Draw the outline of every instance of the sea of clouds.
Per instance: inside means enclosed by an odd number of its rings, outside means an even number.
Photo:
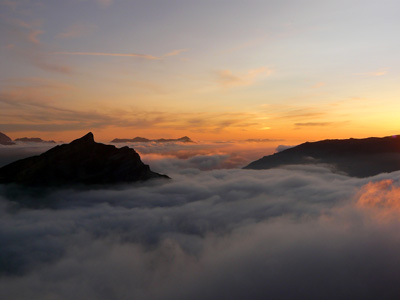
[[[71,189],[49,190],[39,193],[13,186],[0,186],[0,299],[74,299],[78,300],[103,299],[161,300],[170,299],[399,299],[400,295],[400,172],[360,179],[332,173],[329,169],[317,166],[294,166],[270,170],[243,170],[236,167],[234,154],[218,152],[206,153],[198,151],[186,156],[178,156],[188,148],[170,145],[176,149],[167,153],[159,149],[141,151],[143,158],[155,171],[167,174],[173,179],[118,186],[112,189]],[[2,161],[10,161],[15,158],[11,152],[1,151]],[[47,203],[39,209],[20,204],[36,202]]]

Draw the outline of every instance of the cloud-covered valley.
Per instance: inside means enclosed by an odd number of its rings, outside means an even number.
[[[11,186],[0,186],[0,299],[9,299],[243,299],[399,299],[398,281],[400,270],[400,243],[398,194],[400,183],[400,172],[359,179],[332,173],[328,169],[315,166],[297,166],[268,170],[244,170],[235,168],[223,169],[217,158],[223,161],[232,160],[231,155],[218,153],[182,156],[148,149],[147,154],[141,149],[143,159],[155,170],[169,175],[172,180],[120,186],[110,189],[69,189],[48,191],[40,194]],[[20,205],[29,201],[39,201],[52,204],[39,210]],[[10,159],[2,152],[4,161]]]

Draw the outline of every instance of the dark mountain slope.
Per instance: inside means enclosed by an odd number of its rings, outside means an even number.
[[[297,146],[262,158],[249,164],[245,169],[266,169],[275,168],[286,165],[303,164],[329,164],[334,166],[334,170],[345,173],[351,176],[360,177],[366,177],[376,175],[380,173],[389,172],[400,170],[400,137],[396,136],[390,136],[381,138],[352,139],[338,140],[326,140],[315,142],[307,142]]]
[[[151,171],[148,165],[143,164],[139,156],[134,149],[127,147],[123,147],[119,149],[112,145],[107,145],[95,142],[92,132],[79,139],[75,140],[69,144],[59,145],[38,156],[29,157],[15,162],[5,166],[0,169],[0,183],[15,183],[36,186],[49,186],[83,184],[110,184],[148,180],[152,178],[168,178],[168,177]]]

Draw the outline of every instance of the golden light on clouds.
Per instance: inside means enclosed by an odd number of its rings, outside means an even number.
[[[237,87],[242,86],[249,86],[255,84],[259,80],[261,80],[269,76],[273,73],[273,70],[266,67],[260,67],[260,68],[249,70],[244,73],[234,73],[230,70],[221,70],[217,72],[218,78],[218,82],[225,88]]]
[[[360,73],[356,73],[353,75],[369,76],[376,77],[383,76],[387,74],[388,74],[388,70],[389,70],[388,68],[384,68],[376,71]]]
[[[358,198],[357,205],[361,207],[365,207],[387,209],[400,209],[400,187],[393,183],[393,180],[383,180],[376,182],[371,182],[365,185],[361,189],[360,194]]]
[[[375,182],[370,182],[361,188],[357,196],[357,200],[356,204],[357,208],[362,210],[370,215],[372,219],[382,223],[386,223],[400,220],[400,186],[394,183],[394,181],[390,179],[386,179]]]

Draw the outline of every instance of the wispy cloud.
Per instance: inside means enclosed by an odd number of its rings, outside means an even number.
[[[235,74],[230,70],[223,70],[217,71],[217,81],[222,87],[227,88],[242,86],[248,86],[254,84],[258,80],[266,77],[271,75],[273,71],[266,67],[260,67],[262,68],[254,69],[250,70],[243,74]]]
[[[79,23],[71,26],[67,28],[62,32],[57,35],[57,37],[62,38],[75,38],[84,36],[92,32],[96,27],[95,25],[89,24],[83,24]]]
[[[72,67],[68,65],[52,59],[47,55],[42,52],[42,46],[39,40],[35,40],[35,36],[32,36],[32,42],[35,46],[25,44],[19,45],[13,44],[9,44],[3,47],[18,57],[20,60],[25,61],[45,71],[59,73],[67,75],[74,73]]]
[[[383,68],[385,69],[381,69],[376,71],[360,73],[354,73],[354,75],[365,76],[369,76],[374,77],[383,76],[387,74],[388,72],[388,68]]]
[[[31,30],[28,36],[29,41],[31,41],[31,42],[36,44],[40,44],[40,41],[38,36],[44,33],[44,31],[40,30]]]
[[[174,50],[168,53],[163,55],[165,57],[174,56],[178,55],[183,52],[187,52],[189,50],[187,49],[176,49],[178,50]]]
[[[299,121],[312,119],[324,117],[327,115],[326,111],[311,109],[313,108],[296,108],[279,107],[275,108],[270,108],[270,113],[274,114],[274,119],[293,120]]]
[[[221,54],[231,53],[246,49],[254,47],[260,44],[265,41],[267,37],[265,36],[264,36],[250,40],[249,41],[240,43],[232,47],[225,50],[221,51]]]
[[[6,0],[2,0],[1,2],[0,0],[0,5],[3,5],[12,9],[13,10],[15,10],[16,9],[18,5],[17,1]]]
[[[53,98],[66,98],[73,87],[61,85],[56,82],[38,79],[25,80],[20,84],[11,83],[13,88],[5,92],[0,93],[0,116],[1,122],[0,127],[10,132],[21,131],[50,131],[77,130],[114,127],[118,128],[164,130],[180,130],[189,132],[218,134],[222,132],[232,131],[237,132],[254,129],[258,130],[268,124],[256,121],[259,115],[245,112],[218,113],[212,112],[180,112],[133,110],[127,109],[118,111],[104,107],[99,111],[94,110],[84,111],[73,108],[61,108],[53,102]]]
[[[126,53],[114,53],[94,52],[53,52],[53,54],[62,55],[67,55],[86,56],[105,56],[124,57],[135,57],[142,58],[150,60],[158,60],[161,58],[146,54]]]
[[[70,66],[63,64],[58,63],[60,62],[52,62],[54,61],[48,59],[48,57],[39,52],[35,53],[23,53],[20,55],[25,55],[26,57],[29,61],[31,63],[35,66],[45,71],[52,72],[60,73],[61,74],[70,75],[75,72],[73,70]]]
[[[113,4],[114,1],[112,0],[95,0],[95,2],[99,5],[103,7],[107,7]]]
[[[39,34],[40,35],[44,33],[44,32],[41,28],[42,24],[42,20],[33,20],[27,21],[16,18],[12,18],[7,20],[7,24],[8,23],[19,28],[23,33],[28,41],[35,44],[40,44]]]
[[[295,123],[295,126],[304,127],[319,127],[328,126],[333,124],[333,122],[308,122],[304,123]]]
[[[13,56],[17,56],[20,61],[26,62],[39,68],[44,71],[53,72],[64,74],[73,74],[72,68],[59,60],[54,60],[44,50],[49,46],[42,42],[40,38],[45,32],[42,28],[43,20],[39,18],[35,18],[35,14],[29,10],[18,11],[14,14],[2,17],[4,28],[12,38],[9,43],[5,47]],[[25,1],[20,1],[20,4]]]
[[[333,126],[337,126],[348,123],[350,121],[341,121],[339,122],[313,122],[295,123],[294,125],[299,128],[300,127],[324,127]]]
[[[312,86],[313,89],[317,89],[322,87],[326,85],[326,83],[324,82],[319,82]]]
[[[54,52],[51,54],[62,55],[67,55],[86,56],[101,56],[122,57],[133,57],[140,58],[148,60],[161,60],[165,57],[175,56],[178,55],[183,52],[188,51],[188,49],[181,49],[177,50],[174,50],[168,53],[161,56],[154,56],[149,54],[127,53],[119,53],[97,52]]]
[[[8,44],[2,47],[10,50],[11,50],[15,48],[15,44]]]

